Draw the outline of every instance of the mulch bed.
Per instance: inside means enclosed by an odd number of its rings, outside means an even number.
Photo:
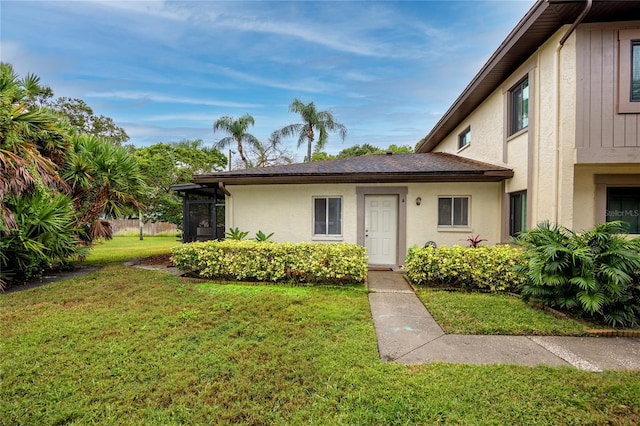
[[[162,254],[160,255],[156,255],[136,260],[131,263],[134,265],[149,265],[158,266],[173,267],[175,266],[171,259],[171,254]]]

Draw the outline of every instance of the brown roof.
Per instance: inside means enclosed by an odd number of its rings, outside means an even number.
[[[553,34],[566,24],[573,24],[587,6],[587,0],[538,0],[507,37],[427,136],[422,141],[416,150],[418,152],[429,152],[460,124],[497,88]],[[640,1],[636,0],[593,0],[591,9],[582,21],[583,23],[637,20],[640,16]]]
[[[507,168],[464,158],[444,153],[427,153],[423,154],[375,154],[351,158],[259,168],[246,169],[215,173],[196,175],[191,182],[202,184],[209,184],[220,182],[229,185],[288,183],[356,183],[363,182],[372,183],[395,182],[447,182],[500,181],[513,176],[513,171]]]

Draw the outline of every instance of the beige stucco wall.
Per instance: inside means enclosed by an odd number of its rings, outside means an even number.
[[[421,246],[428,241],[434,241],[440,246],[467,245],[465,240],[471,235],[480,234],[481,238],[489,239],[488,244],[495,244],[500,242],[500,233],[501,227],[500,216],[502,187],[501,183],[421,183],[408,185],[407,206],[407,246],[417,245]],[[438,196],[470,196],[470,222],[468,228],[437,228]],[[418,196],[422,199],[421,205],[417,206],[415,201]]]
[[[596,186],[595,179],[596,175],[617,175],[632,176],[631,181],[636,184],[640,184],[640,164],[632,165],[579,165],[575,167],[575,190],[573,196],[573,204],[580,207],[575,212],[573,219],[573,229],[580,231],[592,228],[599,223],[596,201]]]
[[[262,185],[230,186],[226,187],[232,195],[226,199],[226,228],[237,227],[244,231],[249,231],[252,237],[259,229],[267,234],[274,232],[272,240],[280,242],[327,241],[341,241],[355,244],[357,239],[356,228],[356,199],[355,184],[307,185]],[[343,235],[339,238],[323,238],[313,237],[312,221],[313,203],[312,196],[342,196],[343,220]]]
[[[529,58],[465,120],[435,148],[435,152],[447,152],[473,159],[506,166],[514,170],[514,177],[504,182],[504,193],[528,190],[528,227],[532,226],[545,219],[568,226],[573,225],[573,169],[575,161],[576,67],[576,34],[571,35],[562,48],[558,49],[560,39],[569,27],[565,25]],[[529,76],[530,94],[529,126],[526,130],[513,136],[508,137],[507,114],[509,90],[527,75]],[[458,136],[467,126],[471,126],[471,144],[461,150],[457,150]],[[508,211],[506,203],[501,215],[503,221],[508,223]]]
[[[536,62],[536,90],[535,120],[532,137],[533,160],[530,186],[533,194],[530,225],[534,226],[541,221],[548,220],[569,227],[573,227],[573,169],[575,162],[576,78],[576,64],[575,33],[571,35],[562,48],[558,48],[560,39],[567,29],[563,28],[543,46],[538,51]]]
[[[503,95],[497,90],[486,100],[465,120],[437,146],[434,152],[444,152],[495,164],[503,164],[503,133],[504,122],[503,111]],[[467,127],[471,127],[471,143],[462,149],[458,150],[458,137]]]
[[[434,241],[439,245],[466,245],[465,239],[472,235],[479,234],[493,244],[500,242],[500,229],[501,183],[413,183],[405,185],[391,184],[366,185],[346,184],[226,186],[232,195],[227,197],[226,220],[227,229],[237,227],[244,231],[249,231],[250,238],[259,230],[268,233],[274,232],[273,240],[281,242],[322,241],[337,241],[357,244],[357,201],[356,188],[360,186],[369,187],[400,186],[407,187],[406,207],[406,235],[407,247],[398,247],[403,251],[415,244],[422,246],[426,241]],[[318,238],[312,236],[312,196],[342,196],[343,214],[343,235],[338,238]],[[437,228],[438,196],[470,196],[470,226],[463,228]],[[422,198],[421,206],[416,205],[416,197]]]

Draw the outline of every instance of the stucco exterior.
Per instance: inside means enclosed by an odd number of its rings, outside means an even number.
[[[398,184],[311,184],[285,184],[281,185],[239,185],[226,187],[231,194],[226,199],[226,227],[250,232],[251,236],[260,230],[267,233],[275,232],[271,240],[281,242],[297,242],[308,241],[362,243],[358,239],[358,213],[357,194],[358,188],[397,188]],[[466,183],[410,183],[403,186],[407,193],[398,202],[406,203],[405,216],[398,218],[398,227],[404,227],[406,244],[398,247],[400,252],[399,263],[403,260],[408,248],[414,245],[422,246],[428,241],[433,241],[440,245],[467,245],[466,240],[469,236],[478,234],[492,243],[500,242],[501,222],[500,218],[502,187],[500,182]],[[342,235],[338,237],[318,237],[313,235],[313,197],[320,196],[342,197]],[[470,218],[468,227],[438,227],[438,199],[442,196],[470,196]],[[415,201],[418,197],[422,200],[419,206]],[[402,232],[399,228],[398,236],[400,241]]]
[[[616,114],[614,96],[616,81],[617,44],[611,39],[617,28],[640,28],[640,22],[630,22],[586,25],[584,29],[572,32],[561,46],[560,41],[570,28],[566,24],[550,37],[474,110],[451,132],[432,148],[433,152],[447,152],[473,159],[503,164],[514,171],[514,176],[504,182],[503,198],[508,199],[510,193],[527,190],[527,229],[545,220],[575,229],[588,229],[605,220],[603,211],[606,200],[597,202],[595,176],[613,174],[625,175],[629,186],[640,185],[640,165],[637,159],[640,154],[640,117],[636,114]],[[508,133],[509,107],[508,98],[511,88],[527,76],[529,83],[529,126],[511,137]],[[471,144],[458,150],[458,138],[461,132],[471,127]],[[502,222],[508,221],[508,205],[504,204]],[[578,98],[588,99],[591,105],[587,107],[578,103]],[[506,241],[508,230],[503,225],[502,240]],[[585,122],[584,117],[593,117],[597,122]],[[582,69],[588,61],[591,72]],[[589,77],[590,87],[584,82],[586,73]],[[620,123],[622,130],[616,130],[616,123]],[[616,138],[627,138],[622,142],[616,142]]]

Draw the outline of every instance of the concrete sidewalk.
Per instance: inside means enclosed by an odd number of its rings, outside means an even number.
[[[640,338],[572,337],[544,336],[459,335],[445,334],[416,295],[401,273],[370,271],[368,277],[369,299],[378,341],[379,354],[383,360],[407,363],[417,363],[439,361],[459,363],[486,364],[503,363],[507,364],[530,365],[573,366],[582,370],[592,371],[615,370],[640,370]]]

